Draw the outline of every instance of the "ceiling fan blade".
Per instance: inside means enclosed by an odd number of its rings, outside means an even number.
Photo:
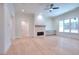
[[[55,5],[53,4],[51,4],[50,7],[51,8]]]
[[[59,7],[53,7],[53,9],[59,9]]]

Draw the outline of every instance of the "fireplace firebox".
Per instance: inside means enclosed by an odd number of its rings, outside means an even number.
[[[44,35],[44,32],[37,32],[37,36],[41,36]]]

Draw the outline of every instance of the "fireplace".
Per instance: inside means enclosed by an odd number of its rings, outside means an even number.
[[[45,37],[45,27],[47,26],[43,25],[35,25],[35,29],[34,36],[37,37]]]
[[[44,32],[37,32],[37,36],[43,36],[44,34]]]

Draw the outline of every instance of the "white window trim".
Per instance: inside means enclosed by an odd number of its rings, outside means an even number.
[[[71,33],[72,35],[71,28],[71,17],[69,20],[69,32],[65,32],[64,29],[64,25],[63,28],[63,32],[59,32],[62,33]],[[79,34],[79,18],[77,16],[78,20],[78,33],[72,33],[75,34]],[[64,20],[60,20],[58,21],[63,21],[63,26],[64,24]],[[74,18],[74,17],[73,16],[73,18]],[[66,19],[65,18],[65,20],[66,20]],[[59,30],[58,29],[58,31],[59,31]]]

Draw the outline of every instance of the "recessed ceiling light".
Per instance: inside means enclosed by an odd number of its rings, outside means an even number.
[[[25,21],[21,21],[22,26],[23,25],[26,25],[26,22]]]
[[[38,16],[39,21],[40,20],[42,19],[42,15],[40,13]]]
[[[24,12],[24,9],[22,9],[22,12]]]

